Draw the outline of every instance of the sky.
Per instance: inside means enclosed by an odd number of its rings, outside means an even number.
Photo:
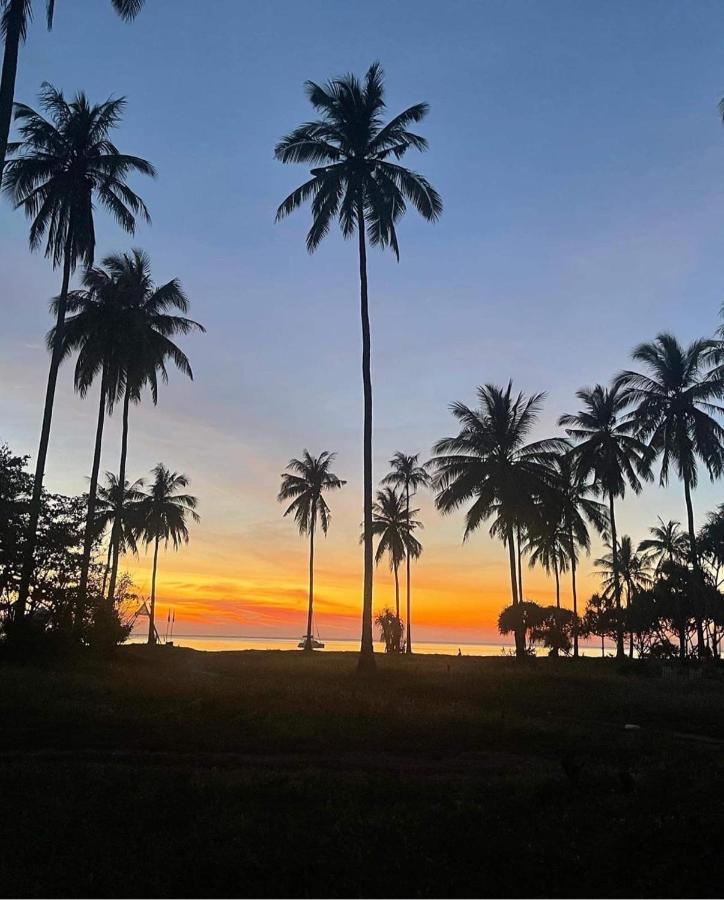
[[[97,258],[138,245],[149,252],[157,282],[179,277],[208,333],[183,340],[195,371],[193,384],[173,373],[155,409],[148,398],[130,414],[129,476],[142,477],[159,461],[188,474],[203,517],[186,548],[161,556],[157,603],[176,608],[177,633],[297,636],[305,630],[307,546],[275,499],[288,458],[325,449],[337,451],[336,470],[348,485],[332,498],[330,535],[317,548],[316,603],[319,632],[329,638],[358,636],[361,599],[361,373],[356,246],[333,232],[312,257],[304,249],[309,210],[275,225],[275,207],[308,174],[304,166],[284,166],[273,159],[273,145],[286,131],[313,116],[302,85],[351,71],[362,74],[374,59],[385,67],[389,114],[424,99],[432,109],[421,127],[430,151],[405,157],[441,192],[446,210],[434,226],[409,213],[399,228],[401,259],[373,250],[369,262],[373,352],[375,478],[382,478],[394,450],[429,456],[435,439],[455,432],[450,402],[474,403],[476,385],[491,382],[548,394],[535,437],[557,434],[557,417],[578,408],[575,391],[629,366],[632,347],[666,329],[686,341],[715,331],[724,294],[724,132],[716,105],[724,94],[724,8],[719,2],[455,2],[347,0],[243,4],[233,0],[150,0],[134,24],[122,24],[106,1],[76,0],[57,4],[54,30],[46,32],[42,4],[36,0],[36,17],[21,55],[16,99],[32,104],[44,79],[72,94],[82,88],[95,102],[123,94],[129,104],[115,144],[155,163],[158,179],[133,179],[154,219],[129,238],[99,209]],[[0,440],[31,457],[36,451],[48,361],[43,341],[50,322],[47,302],[59,289],[60,275],[41,254],[28,252],[26,220],[5,198],[0,205]],[[427,493],[419,496],[424,552],[413,573],[413,626],[420,640],[490,640],[509,591],[505,549],[483,530],[462,544],[462,514],[441,518]],[[45,485],[52,491],[81,493],[90,470],[97,397],[74,397],[70,365],[59,378]],[[657,517],[684,519],[683,491],[677,483],[624,499],[618,529],[640,541]],[[553,585],[543,572],[524,573],[525,594],[537,602],[553,602]],[[721,501],[721,486],[703,478],[694,500],[698,518]],[[120,433],[116,414],[107,428],[102,467],[117,470]],[[393,602],[392,576],[383,564],[376,574],[374,609]],[[141,595],[150,591],[150,557],[125,560]],[[597,587],[590,558],[581,565],[579,597],[589,596]]]

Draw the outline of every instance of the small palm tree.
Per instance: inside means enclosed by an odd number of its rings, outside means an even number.
[[[654,566],[658,572],[664,562],[680,562],[689,556],[689,541],[687,535],[681,531],[680,523],[672,520],[666,522],[658,516],[658,525],[649,528],[650,537],[640,542],[638,546],[638,553],[643,554]]]
[[[149,624],[148,644],[156,643],[155,614],[156,582],[159,546],[162,540],[167,548],[170,541],[175,551],[184,543],[189,543],[187,519],[191,518],[193,522],[198,523],[200,518],[197,512],[197,498],[192,495],[178,492],[188,487],[189,480],[186,475],[172,472],[160,462],[152,469],[153,481],[148,490],[138,502],[137,517],[134,527],[134,538],[143,540],[147,546],[154,544]]]
[[[8,139],[12,113],[20,44],[25,41],[29,22],[32,16],[32,0],[0,0],[1,32],[4,36],[4,50],[2,72],[0,79],[0,181],[8,147]],[[143,6],[144,0],[111,0],[112,6],[121,18],[128,21],[134,18]],[[52,28],[54,14],[55,0],[46,0],[46,13],[48,30]]]
[[[362,82],[352,74],[337,78],[323,85],[306,82],[308,98],[320,117],[293,130],[276,145],[275,155],[281,162],[312,164],[311,177],[288,196],[277,210],[277,221],[283,218],[311,199],[313,222],[307,236],[307,248],[312,253],[327,234],[336,218],[345,239],[357,234],[359,258],[364,411],[363,446],[364,574],[360,669],[374,670],[372,622],[373,586],[372,508],[373,500],[371,348],[367,278],[367,240],[373,246],[390,247],[399,259],[397,225],[409,201],[426,220],[435,221],[442,213],[442,202],[436,191],[423,176],[397,163],[411,149],[422,151],[427,148],[426,139],[408,129],[427,115],[428,104],[417,103],[383,124],[382,117],[385,109],[383,72],[379,64],[373,63]]]
[[[632,602],[639,592],[649,588],[653,583],[649,570],[649,561],[645,556],[635,551],[630,536],[622,535],[615,555],[611,542],[605,542],[609,552],[602,557],[594,560],[594,564],[600,572],[604,597],[615,597],[616,585],[620,579],[625,587],[626,601],[626,609],[630,608]],[[629,633],[629,655],[633,658],[633,632]]]
[[[119,124],[125,105],[122,98],[92,106],[81,92],[69,103],[60,91],[46,83],[41,90],[40,102],[49,119],[23,104],[17,104],[15,117],[19,124],[21,142],[11,147],[13,158],[6,163],[2,186],[17,207],[22,207],[30,220],[30,248],[35,251],[45,240],[45,255],[63,267],[61,291],[56,306],[56,340],[53,344],[30,510],[25,552],[16,608],[17,617],[23,617],[31,578],[58,371],[61,362],[66,308],[71,274],[79,261],[92,266],[95,247],[94,211],[97,203],[109,211],[126,232],[133,233],[137,214],[149,221],[146,205],[128,186],[127,177],[134,172],[153,176],[156,172],[146,160],[120,153],[110,141],[110,132]]]
[[[410,519],[410,498],[422,487],[429,487],[431,480],[430,475],[425,465],[419,463],[419,454],[407,455],[398,451],[394,455],[390,461],[391,471],[382,479],[382,484],[395,486],[404,493],[407,518]],[[412,654],[411,625],[411,577],[410,554],[406,553],[406,592],[407,632],[405,644],[405,653]]]
[[[318,521],[326,537],[331,517],[331,513],[323,494],[328,491],[341,489],[346,483],[330,470],[336,454],[325,450],[318,457],[314,457],[305,448],[301,459],[292,458],[287,467],[287,471],[281,475],[281,487],[277,499],[281,502],[292,501],[283,515],[293,514],[300,534],[308,534],[310,539],[309,570],[309,585],[307,627],[303,649],[311,651],[313,647],[314,552],[314,537]]]
[[[192,381],[193,373],[187,356],[171,339],[178,335],[186,335],[193,331],[205,331],[202,325],[186,317],[170,314],[173,309],[185,314],[191,305],[177,278],[158,287],[152,280],[150,257],[136,248],[131,253],[106,257],[102,262],[106,277],[112,286],[112,291],[122,309],[122,323],[115,333],[119,340],[112,350],[113,366],[118,368],[123,397],[122,416],[122,432],[118,482],[124,485],[127,459],[130,402],[139,403],[145,387],[149,389],[153,403],[157,402],[159,376],[165,383],[168,379],[167,365],[169,361]],[[117,534],[112,534],[113,557],[108,594],[109,602],[114,594],[120,556],[120,547]],[[116,315],[116,308],[109,306],[106,311],[111,315]]]
[[[111,472],[105,472],[105,484],[97,485],[97,494],[94,506],[94,514],[92,522],[92,543],[102,537],[108,530],[113,531],[115,522],[120,510],[118,532],[122,554],[138,552],[133,530],[137,519],[138,502],[143,496],[144,479],[138,479],[132,483],[127,481],[121,491],[116,475]],[[109,540],[108,550],[102,585],[102,596],[105,596],[106,586],[110,572],[113,543]]]
[[[586,476],[582,476],[574,461],[573,455],[568,451],[555,458],[555,479],[553,488],[555,501],[559,506],[564,537],[567,543],[567,553],[570,564],[573,607],[574,616],[573,625],[573,653],[576,658],[579,652],[579,626],[577,592],[577,578],[578,548],[590,553],[590,537],[588,525],[592,525],[600,534],[604,533],[608,527],[608,514],[605,506],[592,498],[596,491],[594,484]]]
[[[389,560],[390,570],[394,573],[395,591],[395,606],[397,621],[401,623],[400,612],[399,583],[398,570],[403,560],[411,558],[416,559],[421,555],[422,546],[412,532],[423,526],[414,516],[420,511],[416,509],[408,510],[405,499],[402,494],[389,487],[385,487],[377,493],[377,497],[373,506],[372,535],[379,538],[375,558],[376,565],[387,555]],[[364,540],[364,532],[361,539]]]
[[[429,462],[437,491],[436,506],[444,515],[470,502],[466,515],[465,540],[485,521],[492,518],[491,536],[500,537],[509,553],[512,606],[521,602],[516,569],[515,530],[521,519],[521,511],[549,488],[553,475],[552,465],[555,455],[565,450],[566,442],[560,438],[525,443],[537,420],[545,394],[535,394],[528,398],[521,393],[513,396],[511,382],[505,389],[490,384],[478,389],[479,409],[473,409],[461,403],[452,404],[451,411],[462,427],[458,434],[438,441],[432,450],[437,455]],[[516,654],[523,657],[526,652],[525,635],[521,626],[516,633]]]
[[[614,597],[617,609],[621,611],[621,584],[617,566],[618,542],[616,528],[614,500],[625,496],[627,484],[637,495],[641,490],[641,478],[650,480],[651,455],[649,449],[635,434],[635,424],[624,416],[628,401],[618,382],[609,389],[597,384],[594,388],[582,388],[576,394],[585,407],[576,414],[567,414],[560,417],[559,424],[565,427],[568,435],[575,443],[572,453],[579,476],[585,479],[592,475],[594,487],[608,499],[612,549]],[[617,643],[617,656],[624,657],[624,638],[621,615]]]
[[[560,575],[569,569],[570,557],[569,542],[563,524],[560,507],[557,503],[553,509],[550,505],[544,505],[527,529],[527,540],[523,551],[529,554],[529,566],[540,565],[548,575],[553,574],[555,579],[556,597],[556,607],[560,609]]]

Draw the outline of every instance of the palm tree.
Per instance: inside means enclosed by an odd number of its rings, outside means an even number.
[[[32,0],[0,0],[0,30],[4,37],[4,50],[2,72],[0,79],[0,182],[8,147],[8,141],[13,105],[20,44],[25,41],[29,22],[32,16]],[[114,9],[122,19],[128,21],[134,18],[143,6],[144,0],[111,0]],[[46,0],[46,13],[48,30],[52,28],[54,14],[55,0]]]
[[[450,410],[462,426],[457,436],[439,440],[432,451],[437,455],[430,462],[437,491],[436,508],[447,514],[472,500],[466,515],[465,540],[486,520],[493,518],[491,536],[500,537],[509,553],[512,606],[520,602],[516,569],[515,530],[525,503],[533,503],[550,484],[553,475],[551,467],[554,454],[563,452],[567,444],[561,438],[525,443],[538,417],[545,394],[538,393],[526,398],[521,392],[513,397],[511,381],[505,389],[491,384],[478,388],[479,409],[472,409],[461,403],[454,403]],[[516,633],[516,654],[523,657],[526,652],[525,635],[519,627]]]
[[[724,394],[724,370],[709,367],[717,346],[714,341],[703,339],[695,340],[685,349],[672,334],[660,333],[654,341],[637,345],[632,355],[635,360],[644,364],[648,372],[623,371],[617,379],[624,389],[627,401],[636,405],[629,418],[636,424],[638,435],[647,442],[653,454],[661,455],[660,484],[666,486],[672,462],[683,484],[687,517],[690,561],[694,571],[700,571],[697,551],[692,494],[698,483],[697,459],[703,463],[712,481],[724,471],[724,430],[712,415],[724,412],[724,408],[713,403]],[[704,654],[703,626],[699,619],[697,626],[699,653]]]
[[[422,523],[413,517],[420,511],[416,509],[408,510],[404,496],[389,486],[377,491],[377,497],[373,507],[372,534],[379,538],[375,559],[377,565],[387,553],[390,569],[394,573],[395,591],[395,605],[397,621],[401,623],[400,614],[399,583],[398,573],[400,565],[404,559],[419,558],[422,551],[422,545],[414,536],[413,531],[422,527]]]
[[[326,537],[331,517],[329,506],[323,496],[324,492],[342,488],[346,482],[333,473],[330,468],[337,454],[325,450],[317,457],[313,457],[305,448],[301,459],[292,458],[288,464],[287,471],[281,475],[281,487],[277,498],[279,502],[292,501],[283,515],[293,514],[300,534],[308,534],[310,539],[309,568],[309,586],[307,628],[304,640],[304,649],[311,651],[313,647],[314,550],[314,539],[317,523],[321,524],[322,532]]]
[[[122,98],[91,106],[82,92],[71,102],[66,101],[62,93],[46,83],[40,93],[41,107],[50,114],[49,120],[23,104],[16,104],[16,120],[20,122],[21,143],[13,146],[13,157],[5,166],[4,188],[18,208],[22,206],[31,223],[30,248],[37,249],[45,240],[45,255],[51,258],[54,266],[63,265],[62,285],[56,308],[56,338],[52,350],[23,565],[15,614],[23,618],[30,584],[58,370],[61,360],[66,307],[71,274],[79,260],[90,266],[93,262],[95,245],[94,210],[97,203],[106,208],[126,232],[133,233],[138,213],[149,221],[146,205],[127,185],[127,176],[133,172],[154,176],[154,168],[143,159],[119,153],[109,138],[110,131],[119,124],[126,103]]]
[[[357,234],[359,259],[360,297],[362,328],[362,367],[364,406],[363,453],[364,570],[360,670],[374,670],[372,622],[373,556],[371,527],[373,498],[371,348],[367,277],[367,239],[372,246],[389,247],[399,259],[396,227],[409,201],[426,220],[435,221],[442,213],[442,200],[424,176],[397,164],[409,149],[426,150],[426,139],[407,129],[427,116],[428,105],[420,102],[408,108],[383,125],[382,116],[385,108],[383,72],[379,64],[373,63],[362,82],[353,75],[345,75],[322,85],[306,82],[307,96],[321,118],[297,127],[277,144],[274,155],[283,163],[312,163],[311,177],[288,196],[277,210],[277,220],[284,218],[308,200],[312,201],[313,222],[307,236],[307,249],[313,253],[337,218],[345,239]]]
[[[190,304],[178,280],[174,279],[160,286],[155,285],[151,275],[151,265],[149,256],[135,248],[131,253],[106,257],[102,264],[122,307],[122,329],[118,352],[123,396],[121,448],[118,481],[121,485],[125,484],[128,443],[129,408],[131,402],[140,403],[144,387],[149,387],[154,405],[158,397],[158,375],[167,383],[168,375],[166,364],[169,360],[184,374],[193,381],[193,374],[187,355],[170,339],[178,335],[185,335],[195,330],[204,331],[203,326],[187,317],[170,314],[173,309],[186,313]],[[113,558],[109,583],[108,598],[111,602],[114,594],[120,555],[119,535],[117,531],[111,535]]]
[[[573,627],[573,649],[574,657],[578,656],[579,625],[577,595],[577,575],[578,547],[590,553],[590,537],[588,524],[592,525],[601,534],[608,528],[608,514],[605,506],[591,497],[596,491],[594,484],[580,473],[569,450],[568,451],[555,458],[555,475],[554,490],[555,502],[559,505],[564,538],[567,542],[567,554],[570,562],[573,609],[574,614]]]
[[[105,472],[106,483],[97,486],[97,494],[94,506],[94,516],[92,524],[92,542],[99,539],[110,528],[112,533],[120,508],[120,516],[118,530],[118,538],[122,554],[138,552],[134,532],[134,526],[137,521],[138,503],[143,496],[144,479],[138,479],[132,483],[126,481],[122,492],[117,478],[113,472]],[[105,597],[106,586],[110,572],[113,543],[109,539],[109,543],[101,593]]]
[[[634,435],[635,423],[622,417],[628,402],[618,382],[609,389],[598,384],[593,388],[583,388],[576,393],[584,405],[584,409],[575,414],[567,414],[560,417],[559,425],[564,426],[569,437],[577,443],[572,452],[578,475],[584,479],[593,476],[593,485],[608,499],[613,565],[613,585],[616,608],[621,611],[620,579],[617,566],[618,543],[616,528],[614,500],[625,496],[627,484],[637,495],[641,490],[641,477],[650,480],[650,450]],[[617,642],[617,657],[624,657],[624,639],[622,622],[620,615]]]
[[[527,540],[524,549],[529,555],[529,565],[533,567],[539,565],[549,574],[554,573],[556,591],[556,607],[560,609],[560,575],[569,568],[569,542],[563,524],[560,506],[552,510],[548,504],[541,504],[542,507],[527,529]]]
[[[664,562],[679,562],[689,556],[689,540],[687,534],[681,531],[680,523],[672,520],[666,522],[659,516],[657,525],[648,529],[651,537],[640,542],[638,546],[638,552],[644,554],[650,562],[654,564],[656,572],[660,569]]]
[[[431,480],[425,464],[419,464],[419,454],[407,455],[398,451],[394,455],[390,461],[391,471],[383,478],[382,483],[396,486],[404,492],[406,508],[406,514],[409,521],[410,515],[410,499],[420,487],[429,487]],[[407,632],[405,644],[405,653],[412,654],[411,629],[411,577],[410,556],[409,551],[406,555],[406,592]]]
[[[626,592],[626,608],[628,609],[636,595],[641,591],[651,587],[653,580],[649,574],[647,558],[634,550],[631,538],[627,535],[622,535],[615,554],[612,542],[605,542],[609,552],[602,557],[595,560],[594,565],[601,571],[601,580],[604,597],[615,596],[616,586],[619,580],[623,581]],[[629,634],[629,655],[633,657],[633,632]]]
[[[156,640],[155,617],[156,582],[159,544],[163,539],[166,549],[170,541],[176,551],[182,543],[188,543],[189,537],[187,522],[188,517],[198,524],[200,518],[196,511],[197,505],[197,498],[189,494],[178,493],[189,485],[189,480],[186,475],[172,472],[160,462],[152,469],[153,481],[147,493],[139,500],[137,510],[137,522],[134,527],[134,532],[137,539],[143,539],[147,547],[153,542],[154,547],[149,624],[148,643],[153,644]]]

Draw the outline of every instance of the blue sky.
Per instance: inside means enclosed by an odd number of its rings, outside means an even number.
[[[128,110],[116,144],[155,163],[160,178],[134,182],[152,210],[153,226],[141,226],[132,242],[100,211],[98,256],[136,244],[149,251],[158,280],[179,276],[209,334],[187,341],[197,378],[191,387],[174,377],[154,412],[148,404],[133,414],[130,464],[139,475],[160,459],[189,473],[202,502],[204,523],[195,535],[196,553],[228,570],[230,552],[238,550],[241,569],[288,552],[295,566],[304,554],[289,522],[281,522],[274,496],[283,464],[303,448],[339,450],[339,470],[351,483],[339,500],[336,536],[330,534],[330,551],[358,562],[354,540],[360,517],[361,401],[355,245],[333,234],[312,258],[305,251],[306,212],[275,226],[275,206],[306,176],[304,167],[283,166],[272,159],[275,140],[311,114],[301,84],[351,70],[362,73],[374,58],[385,66],[390,113],[423,99],[432,105],[422,130],[431,143],[429,153],[407,159],[429,177],[445,199],[445,215],[434,227],[410,215],[400,228],[402,261],[373,251],[370,262],[374,365],[376,474],[396,448],[423,453],[453,426],[446,405],[452,400],[472,401],[476,384],[513,378],[517,388],[549,391],[540,434],[552,432],[558,414],[575,408],[574,390],[626,367],[631,346],[666,329],[686,340],[713,331],[723,298],[722,247],[724,240],[724,133],[716,106],[724,91],[724,7],[715,2],[367,2],[241,4],[232,0],[149,0],[135,24],[122,24],[105,1],[59,2],[53,33],[46,33],[40,2],[22,57],[16,97],[31,104],[45,78],[70,93],[82,87],[95,100],[125,94]],[[26,221],[4,201],[0,209],[0,281],[5,319],[0,336],[0,437],[21,452],[35,451],[47,362],[41,339],[49,324],[46,301],[58,290],[59,276],[41,256],[28,254]],[[89,465],[95,404],[72,397],[69,369],[61,378],[47,477],[51,489],[81,491]],[[485,561],[504,568],[504,555],[482,535],[475,547],[459,548],[460,518],[440,522],[425,499],[430,567],[460,564],[473,580],[485,577]],[[679,488],[651,490],[622,508],[622,527],[639,539],[656,514],[681,518]],[[698,513],[721,500],[721,486],[704,484],[697,494]],[[115,467],[114,422],[103,466]],[[168,564],[180,573],[186,564],[180,556]]]

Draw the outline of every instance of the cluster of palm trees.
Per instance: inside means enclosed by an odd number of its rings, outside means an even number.
[[[159,380],[166,382],[170,364],[192,379],[190,362],[173,338],[204,329],[186,315],[190,304],[177,278],[160,285],[153,281],[149,257],[139,249],[108,256],[95,266],[95,216],[99,207],[110,213],[124,232],[134,234],[138,216],[150,222],[149,212],[140,196],[127,183],[133,173],[154,177],[155,169],[147,160],[118,151],[111,134],[120,123],[125,106],[123,97],[93,105],[81,91],[70,101],[56,88],[44,82],[40,94],[40,112],[18,102],[14,105],[19,141],[7,142],[19,42],[24,38],[31,7],[29,0],[5,0],[3,22],[6,44],[0,101],[0,159],[4,164],[1,186],[16,208],[22,208],[30,221],[30,250],[43,249],[54,266],[62,269],[61,288],[51,307],[56,321],[48,336],[50,363],[22,569],[14,617],[23,620],[33,577],[33,565],[58,374],[62,361],[76,355],[74,382],[79,395],[85,396],[95,382],[99,385],[97,422],[88,498],[82,567],[75,620],[79,629],[86,605],[92,552],[98,537],[96,509],[105,417],[121,406],[122,434],[118,474],[107,489],[106,501],[112,497],[115,510],[110,520],[108,575],[103,594],[113,604],[120,560],[124,547],[122,525],[124,504],[129,488],[126,477],[130,409],[148,390],[154,405],[157,401]],[[122,18],[132,19],[143,5],[142,0],[114,0],[113,5]],[[71,291],[72,275],[80,264],[83,270],[80,288]],[[52,22],[54,3],[48,0],[48,25]]]

